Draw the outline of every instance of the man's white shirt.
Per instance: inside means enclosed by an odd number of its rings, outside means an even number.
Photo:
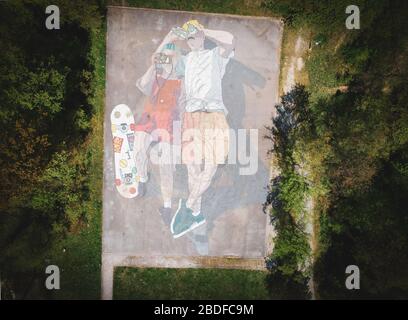
[[[235,55],[233,50],[226,59],[220,53],[220,47],[216,47],[211,50],[190,51],[185,57],[185,73],[184,84],[185,88],[186,112],[203,111],[214,112],[218,111],[227,114],[228,112],[223,102],[222,93],[222,79],[225,73],[226,66],[231,58]]]

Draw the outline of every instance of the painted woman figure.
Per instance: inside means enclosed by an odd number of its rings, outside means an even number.
[[[173,121],[180,120],[180,111],[179,104],[182,94],[182,79],[184,76],[184,69],[179,48],[174,43],[175,36],[169,33],[155,52],[152,57],[152,64],[146,72],[137,82],[137,87],[147,96],[144,106],[144,110],[140,118],[136,123],[135,130],[135,160],[139,184],[139,195],[144,196],[146,189],[146,184],[149,178],[148,169],[148,152],[153,142],[160,142],[160,148],[167,151],[171,149],[173,142]],[[162,156],[159,162],[161,192],[163,200],[163,206],[158,209],[165,223],[169,226],[171,218],[171,202],[173,190],[173,174],[175,169],[175,165],[171,158],[171,153],[166,153],[170,156]]]

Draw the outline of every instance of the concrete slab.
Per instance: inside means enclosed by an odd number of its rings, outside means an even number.
[[[113,265],[130,265],[168,267],[240,267],[258,269],[267,253],[270,229],[267,217],[262,211],[270,171],[267,151],[271,144],[262,137],[267,133],[264,126],[269,124],[274,112],[274,105],[278,100],[279,67],[282,26],[278,20],[266,18],[117,7],[108,7],[107,42],[107,73],[104,139],[103,242],[103,274],[102,289],[104,298],[111,298]],[[142,113],[145,97],[136,87],[136,82],[144,73],[150,64],[150,57],[159,44],[172,27],[179,26],[190,19],[196,19],[208,29],[230,31],[236,38],[235,56],[228,64],[222,81],[223,101],[229,112],[227,120],[232,129],[258,129],[258,141],[252,147],[258,147],[257,171],[250,175],[241,175],[240,171],[244,166],[238,163],[219,166],[210,186],[203,196],[202,209],[207,221],[203,226],[177,239],[173,238],[169,228],[165,226],[158,212],[161,203],[160,176],[156,165],[150,164],[151,174],[144,198],[125,199],[115,190],[113,153],[110,114],[115,105],[124,104],[129,106],[137,120]],[[178,198],[188,196],[187,170],[184,165],[178,164],[174,179],[173,212],[177,209]]]

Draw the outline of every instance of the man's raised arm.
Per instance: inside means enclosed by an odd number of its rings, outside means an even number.
[[[203,31],[206,37],[215,42],[221,49],[220,53],[223,57],[227,58],[230,54],[235,48],[235,38],[230,32],[219,30],[203,29]]]

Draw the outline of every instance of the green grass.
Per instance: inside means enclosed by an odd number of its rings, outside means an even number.
[[[205,299],[252,299],[262,300],[269,299],[265,281],[266,272],[262,271],[235,270],[221,269],[170,269],[148,268],[138,268],[120,267],[115,269],[113,294],[115,299],[190,299],[194,300]]]

